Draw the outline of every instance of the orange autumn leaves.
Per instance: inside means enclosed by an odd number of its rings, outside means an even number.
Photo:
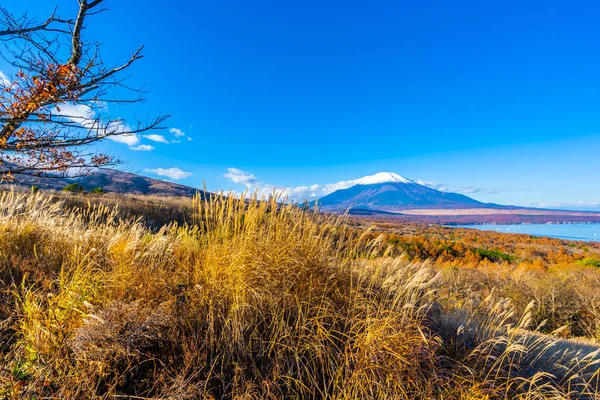
[[[48,64],[44,66],[38,65],[39,74],[31,76],[21,70],[16,75],[14,81],[7,84],[0,97],[0,120],[4,123],[0,128],[0,150],[2,157],[0,164],[2,179],[11,180],[13,171],[27,171],[39,175],[56,170],[65,172],[72,167],[82,167],[107,165],[112,161],[112,157],[101,154],[91,155],[88,160],[80,154],[80,150],[70,150],[71,147],[84,144],[90,134],[98,136],[98,132],[91,132],[90,123],[87,125],[61,114],[61,105],[80,102],[80,97],[85,88],[82,84],[82,71],[74,64]],[[89,132],[82,134],[85,129]]]
[[[78,87],[80,72],[78,67],[73,65],[61,65],[49,64],[46,68],[43,76],[38,75],[30,77],[21,70],[16,75],[17,80],[8,85],[3,91],[9,95],[4,97],[0,103],[0,116],[8,116],[18,121],[25,121],[33,114],[43,120],[48,118],[48,114],[43,112],[37,112],[44,107],[52,104],[59,112],[61,108],[56,104],[67,101],[75,101],[80,97],[75,88]]]
[[[396,255],[404,254],[409,260],[429,260],[438,265],[458,265],[462,267],[478,267],[492,264],[498,266],[522,266],[534,269],[546,269],[559,266],[580,267],[582,261],[588,259],[600,259],[600,243],[588,242],[568,242],[558,238],[540,237],[523,234],[509,234],[490,231],[486,232],[470,229],[453,228],[433,225],[427,226],[418,224],[366,221],[361,221],[361,226],[373,226],[370,232],[361,235],[365,244],[378,239],[382,253],[386,251]]]

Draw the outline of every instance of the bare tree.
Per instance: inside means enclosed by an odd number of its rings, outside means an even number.
[[[19,71],[12,79],[0,76],[0,179],[10,179],[17,173],[44,176],[69,173],[87,174],[95,167],[110,166],[119,163],[114,157],[92,150],[89,146],[106,138],[121,136],[121,141],[135,143],[140,133],[161,128],[168,115],[129,124],[123,120],[111,118],[106,111],[108,104],[138,103],[144,101],[142,88],[132,88],[126,82],[129,77],[121,77],[124,71],[143,57],[141,46],[121,65],[107,67],[101,56],[99,43],[83,40],[87,18],[107,10],[103,6],[104,0],[79,0],[79,10],[75,19],[61,19],[55,10],[45,21],[39,22],[25,15],[17,17],[0,6],[0,55]],[[124,88],[134,95],[130,98],[111,97],[108,92],[116,88]]]

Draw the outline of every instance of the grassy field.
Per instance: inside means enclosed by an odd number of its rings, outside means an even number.
[[[596,249],[564,241],[537,242],[535,238],[498,237],[481,233],[475,242],[468,232],[410,226],[367,227],[344,216],[329,216],[254,198],[244,203],[221,195],[209,201],[118,196],[73,196],[4,192],[0,198],[0,398],[45,398],[296,399],[572,399],[599,398],[600,280]]]

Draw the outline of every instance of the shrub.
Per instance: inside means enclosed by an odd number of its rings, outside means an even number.
[[[102,195],[106,193],[106,191],[101,187],[97,187],[90,190],[90,192],[91,194]]]
[[[74,193],[76,194],[83,193],[85,192],[85,188],[81,185],[77,183],[71,183],[73,184],[69,184],[62,189],[65,192]]]
[[[508,262],[512,262],[516,260],[516,257],[500,251],[498,250],[494,250],[479,248],[480,249],[475,249],[475,253],[479,255],[483,259],[487,259],[491,261],[496,261],[503,260]]]
[[[600,268],[600,259],[596,258],[591,258],[587,257],[589,258],[584,258],[583,260],[579,260],[578,263],[579,263],[586,266],[592,266],[598,268]]]

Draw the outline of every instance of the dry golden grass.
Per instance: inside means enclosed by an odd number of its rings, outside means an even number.
[[[537,333],[531,317],[534,303],[520,311],[508,300],[491,294],[477,299],[478,290],[452,293],[449,287],[468,287],[470,280],[440,272],[426,263],[413,263],[388,255],[376,239],[366,245],[358,233],[347,227],[344,216],[325,216],[272,201],[240,200],[220,195],[207,202],[180,200],[189,222],[150,226],[142,219],[126,219],[110,202],[67,206],[46,196],[5,192],[0,198],[0,284],[2,305],[0,309],[0,398],[103,398],[358,399],[488,399],[597,398],[598,349],[592,342],[584,345]]]

